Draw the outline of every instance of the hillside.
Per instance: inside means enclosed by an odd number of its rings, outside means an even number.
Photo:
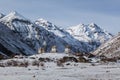
[[[110,37],[111,39],[113,35],[109,33],[103,29],[99,27],[99,26],[94,23],[92,23],[87,25],[81,24],[80,24],[76,26],[68,27],[66,31],[70,33],[74,38],[80,41],[83,41],[87,43],[87,45],[91,46],[92,48],[92,50],[94,50],[98,47],[103,43],[110,39]]]
[[[115,36],[111,39],[105,43],[101,45],[98,49],[93,52],[94,55],[101,56],[103,55],[109,58],[120,57],[120,34],[119,34]]]

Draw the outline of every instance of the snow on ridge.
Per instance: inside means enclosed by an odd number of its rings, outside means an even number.
[[[113,37],[112,36],[112,35],[106,31],[102,29],[94,23],[92,23],[87,25],[81,24],[80,24],[76,26],[69,27],[66,31],[70,33],[72,36],[80,41],[84,41],[88,42],[92,40],[101,41],[99,42],[104,42]]]
[[[93,52],[93,54],[99,56],[103,55],[109,58],[118,57],[120,56],[119,52],[120,54],[120,35],[119,34],[115,36],[109,40],[105,43],[101,45],[98,49]]]
[[[36,20],[35,23],[36,24],[43,27],[47,30],[49,31],[54,30],[56,29],[56,25],[55,25],[48,21],[42,18],[40,18]]]
[[[65,37],[66,35],[66,33],[64,33],[64,30],[59,29],[57,26],[48,21],[44,19],[40,18],[41,19],[36,20],[35,24],[36,24],[43,27],[44,28],[48,31],[49,31],[60,37]]]
[[[12,12],[10,13],[1,19],[0,18],[0,22],[6,25],[7,25],[8,28],[11,28],[9,29],[15,32],[15,33],[20,35],[22,40],[24,41],[25,44],[26,42],[27,46],[29,44],[30,45],[34,45],[34,47],[35,48],[39,46],[37,39],[38,40],[37,36],[38,38],[37,31],[35,29],[36,27],[30,20],[23,17],[23,16],[16,12]],[[35,45],[33,44],[37,44]]]
[[[35,20],[40,22],[43,23],[48,23],[48,21],[42,18],[38,18],[40,19]],[[50,22],[49,21],[49,23],[50,23]]]
[[[87,52],[93,49],[92,46],[94,45],[88,45],[89,42],[86,41],[90,41],[95,40],[91,37],[94,37],[93,33],[95,32],[90,32],[91,30],[92,29],[87,26],[89,25],[79,24],[77,28],[76,26],[74,33],[75,31],[75,36],[81,39],[83,39],[82,42],[78,40],[74,36],[69,34],[66,30],[61,29],[57,26],[48,21],[43,19],[39,19],[34,22],[36,23],[33,23],[27,19],[23,17],[23,16],[16,12],[11,12],[11,13],[7,15],[1,19],[0,20],[3,23],[9,27],[9,28],[17,33],[18,33],[23,37],[21,37],[24,42],[25,40],[25,43],[30,44],[30,47],[32,44],[32,48],[36,50],[37,50],[44,44],[42,44],[45,40],[48,44],[46,45],[48,46],[47,49],[49,46],[49,49],[45,51],[50,51],[50,48],[55,45],[55,46],[59,47],[58,49],[62,51],[63,51],[65,47],[69,45],[71,48],[72,46],[72,50],[75,51]],[[97,29],[92,28],[93,31]],[[100,35],[98,35],[96,33],[95,37]],[[96,24],[92,24],[90,25],[94,25]],[[83,35],[79,35],[79,33],[81,34]]]
[[[68,43],[68,45],[81,48],[81,50],[83,46],[87,46],[87,45],[83,43],[83,44],[79,41],[72,37],[68,32],[63,29],[61,29],[57,26],[46,20],[42,19],[37,19],[39,20],[36,20],[35,24],[36,24],[43,27],[44,28],[48,31],[53,33],[57,36],[64,40],[64,41]]]
[[[60,28],[50,22],[46,20],[42,19],[37,19],[39,20],[36,20],[35,24],[36,24],[43,27],[50,32],[51,32],[58,36],[62,38],[69,43],[73,43],[73,44],[77,43],[76,46],[78,43],[76,42],[81,41],[85,43],[84,45],[86,46],[87,45],[88,47],[93,49],[93,50],[95,49],[100,45],[105,42],[109,39],[112,38],[112,35],[106,31],[102,29],[94,23],[88,24],[89,25],[81,24],[80,24],[76,26],[70,27],[66,30],[64,30],[58,29]]]
[[[1,21],[5,21],[4,20],[8,22],[11,20],[15,19],[26,20],[28,20],[17,12],[15,11],[14,11],[12,12],[11,12],[7,15],[3,17]]]
[[[9,27],[10,29],[16,31],[14,32],[23,33],[26,35],[26,32],[29,36],[27,37],[31,37],[33,33],[34,35],[35,31],[36,30],[34,30],[32,22],[28,19],[27,19],[23,16],[17,12],[15,11],[14,11],[10,13],[1,19],[0,18],[0,22],[1,22]]]
[[[15,54],[21,54],[19,53],[23,54],[22,53],[26,55],[33,54],[35,54],[35,51],[30,47],[28,45],[21,41],[20,36],[21,35],[17,35],[6,26],[1,23],[0,24],[0,48],[1,48],[0,52],[2,52],[7,55],[9,55],[10,58],[10,55]]]
[[[31,48],[35,50],[37,54],[37,50],[41,47],[43,47],[43,42],[45,41],[48,43],[46,44],[47,48],[46,50],[47,52],[50,51],[51,47],[55,45],[55,46],[59,47],[57,48],[58,52],[63,52],[65,47],[68,45],[72,46],[72,51],[77,51],[78,49],[85,52],[85,49],[82,48],[80,42],[75,40],[75,39],[71,37],[68,33],[60,29],[51,23],[47,21],[45,21],[41,20],[43,21],[42,24],[43,22],[42,26],[40,26],[37,24],[32,23],[27,20],[23,20],[23,17],[19,16],[19,14],[15,12],[13,12],[8,15],[8,18],[10,14],[10,18],[9,19],[11,20],[7,20],[7,18],[3,17],[5,18],[1,20],[2,23],[6,25],[12,30],[17,33],[20,34],[21,38],[25,43],[26,44],[28,44]],[[48,25],[45,24],[47,23]],[[75,44],[75,48],[74,46]],[[45,27],[47,28],[44,28]]]
[[[41,53],[43,54],[38,54],[30,56],[29,57],[39,58],[37,59],[41,58],[45,58],[58,59],[62,58],[66,56],[69,56],[69,54],[63,53]]]
[[[35,21],[35,25],[36,24],[42,27],[48,31],[49,31],[60,37],[64,37],[66,35],[60,30],[62,29],[60,29],[55,25],[48,21],[42,18],[38,19]]]

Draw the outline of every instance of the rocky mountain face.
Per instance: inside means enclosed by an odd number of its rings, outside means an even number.
[[[81,24],[79,24],[79,25],[67,28],[67,30],[66,31],[71,34],[74,38],[80,41],[83,41],[87,43],[87,45],[91,46],[92,48],[92,50],[94,50],[103,43],[107,41],[108,40],[113,37],[112,34],[111,34],[106,31],[102,29],[97,25],[94,23],[92,23],[87,25]]]
[[[2,54],[9,55],[10,53],[19,54],[21,53],[27,55],[38,53],[38,49],[40,48],[44,48],[45,50],[45,52],[50,52],[52,47],[55,46],[56,46],[57,50],[57,52],[64,52],[64,50],[66,46],[70,48],[71,52],[76,53],[81,52],[81,53],[85,52],[89,53],[89,52],[94,50],[95,49],[102,43],[106,41],[110,38],[112,37],[109,33],[105,32],[99,28],[99,27],[94,24],[92,24],[88,26],[83,26],[78,29],[79,28],[72,29],[70,28],[66,30],[60,28],[48,21],[43,19],[39,19],[34,22],[33,22],[28,19],[27,19],[18,13],[16,12],[11,12],[11,13],[5,16],[1,17],[0,22],[0,27],[1,32],[0,37],[1,42],[0,43],[0,53]],[[73,33],[70,31],[74,31]],[[78,31],[75,30],[77,29]],[[2,34],[3,33],[5,34]]]
[[[71,47],[72,51],[75,52],[88,52],[92,50],[92,47],[88,45],[84,42],[83,41],[79,41],[72,36],[66,31],[64,29],[60,28],[48,21],[43,19],[39,19],[35,21],[35,24],[40,26],[49,32],[55,34],[53,35],[59,37],[59,39],[61,39],[65,42],[63,43],[67,43],[63,45],[65,46],[63,47],[67,46]],[[59,45],[55,45],[58,47],[59,47]]]
[[[30,46],[33,50],[37,50],[38,47],[39,49],[38,37],[36,29],[35,31],[36,26],[34,26],[34,24],[29,20],[25,18],[21,15],[16,12],[11,12],[11,13],[0,19],[0,22],[4,24],[5,25],[17,35],[21,36],[20,39],[21,37],[21,41],[22,39],[24,43]]]
[[[59,34],[57,35],[53,33],[54,32],[47,30],[42,24],[42,26],[32,22],[29,20],[25,18],[16,12],[11,12],[11,13],[0,19],[0,22],[7,26],[10,30],[14,32],[14,34],[19,35],[21,40],[27,45],[31,48],[37,53],[37,52],[40,47],[44,47],[46,52],[50,52],[50,51],[52,47],[52,46],[56,46],[57,47],[57,51],[59,52],[63,52],[66,46],[70,46],[71,50],[71,52],[77,52],[82,51],[80,52],[84,52],[88,51],[86,49],[87,45],[82,45],[85,43],[82,43],[76,40],[70,35],[66,32],[65,33],[62,29],[61,31],[57,26],[56,29],[58,29],[53,31],[56,31],[57,33],[57,30],[60,32],[62,36],[58,36]],[[66,36],[67,36],[67,38],[63,38]],[[63,33],[64,35],[62,35]]]
[[[120,57],[120,32],[119,34],[108,41],[100,46],[100,47],[92,53],[95,55],[100,56],[104,56],[108,58]]]
[[[19,54],[30,55],[35,54],[35,51],[27,45],[21,40],[19,35],[17,35],[6,26],[1,23],[0,24],[0,53],[1,55],[5,55],[7,57],[11,56],[15,54]]]
[[[0,14],[0,18],[3,18],[5,15],[1,13]]]

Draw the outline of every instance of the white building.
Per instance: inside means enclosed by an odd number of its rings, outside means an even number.
[[[38,54],[41,54],[45,52],[44,49],[45,48],[39,48],[38,50]]]
[[[70,52],[70,47],[68,46],[66,46],[64,52],[67,54],[71,53]]]
[[[51,53],[56,53],[57,51],[56,46],[52,46],[51,51]]]

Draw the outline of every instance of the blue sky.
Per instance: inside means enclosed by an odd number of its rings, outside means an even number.
[[[86,24],[92,23],[93,22],[100,26],[102,28],[114,34],[117,34],[120,30],[120,0],[0,0],[0,12],[6,14],[7,14],[12,11],[16,11],[27,18],[32,19],[33,21],[39,18],[43,18],[48,20],[55,24],[60,26],[63,27],[73,26],[81,23]]]

